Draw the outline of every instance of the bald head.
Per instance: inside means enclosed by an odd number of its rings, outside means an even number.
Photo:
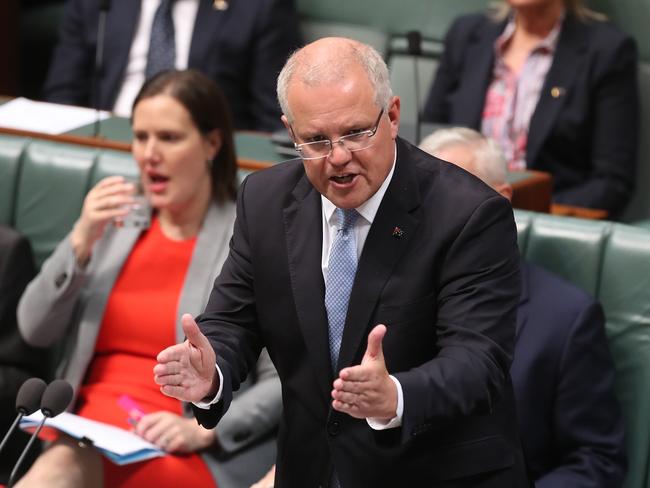
[[[341,83],[348,78],[363,73],[368,79],[374,90],[374,99],[378,107],[387,109],[392,97],[392,91],[387,67],[381,55],[372,47],[352,39],[335,37],[321,38],[305,46],[294,53],[287,61],[278,78],[277,87],[278,100],[282,110],[288,120],[292,123],[293,118],[288,100],[288,94],[292,85],[296,83],[301,83],[311,87],[321,85]]]

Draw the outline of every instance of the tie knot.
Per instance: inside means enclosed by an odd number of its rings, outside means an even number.
[[[346,232],[352,228],[359,214],[355,209],[346,209],[336,208],[335,212],[337,216],[339,225],[339,230]]]

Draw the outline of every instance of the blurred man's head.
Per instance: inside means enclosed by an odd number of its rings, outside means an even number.
[[[455,127],[446,129],[439,129],[424,139],[419,147],[426,152],[446,161],[453,163],[478,177],[488,185],[508,199],[512,198],[512,188],[506,178],[506,160],[497,143],[474,130],[461,127]]]

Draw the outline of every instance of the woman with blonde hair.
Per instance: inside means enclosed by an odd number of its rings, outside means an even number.
[[[554,181],[553,202],[607,210],[611,217],[619,216],[633,193],[639,129],[639,105],[637,79],[637,51],[635,41],[614,27],[601,15],[588,9],[582,0],[507,0],[488,13],[464,16],[455,21],[446,36],[444,52],[424,110],[423,120],[473,128],[497,141],[506,155],[510,170],[533,169],[551,173]]]

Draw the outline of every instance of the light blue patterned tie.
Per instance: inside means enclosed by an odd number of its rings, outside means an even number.
[[[147,80],[162,71],[174,68],[176,55],[175,48],[175,33],[172,12],[172,7],[175,0],[161,0],[160,4],[154,15],[151,32],[145,72],[145,77]]]
[[[338,228],[330,251],[325,296],[325,304],[328,316],[329,328],[329,343],[332,368],[335,369],[337,364],[341,342],[347,314],[349,299],[357,268],[357,249],[354,231],[354,224],[359,214],[355,209],[344,209],[336,208],[335,213],[338,220]]]

